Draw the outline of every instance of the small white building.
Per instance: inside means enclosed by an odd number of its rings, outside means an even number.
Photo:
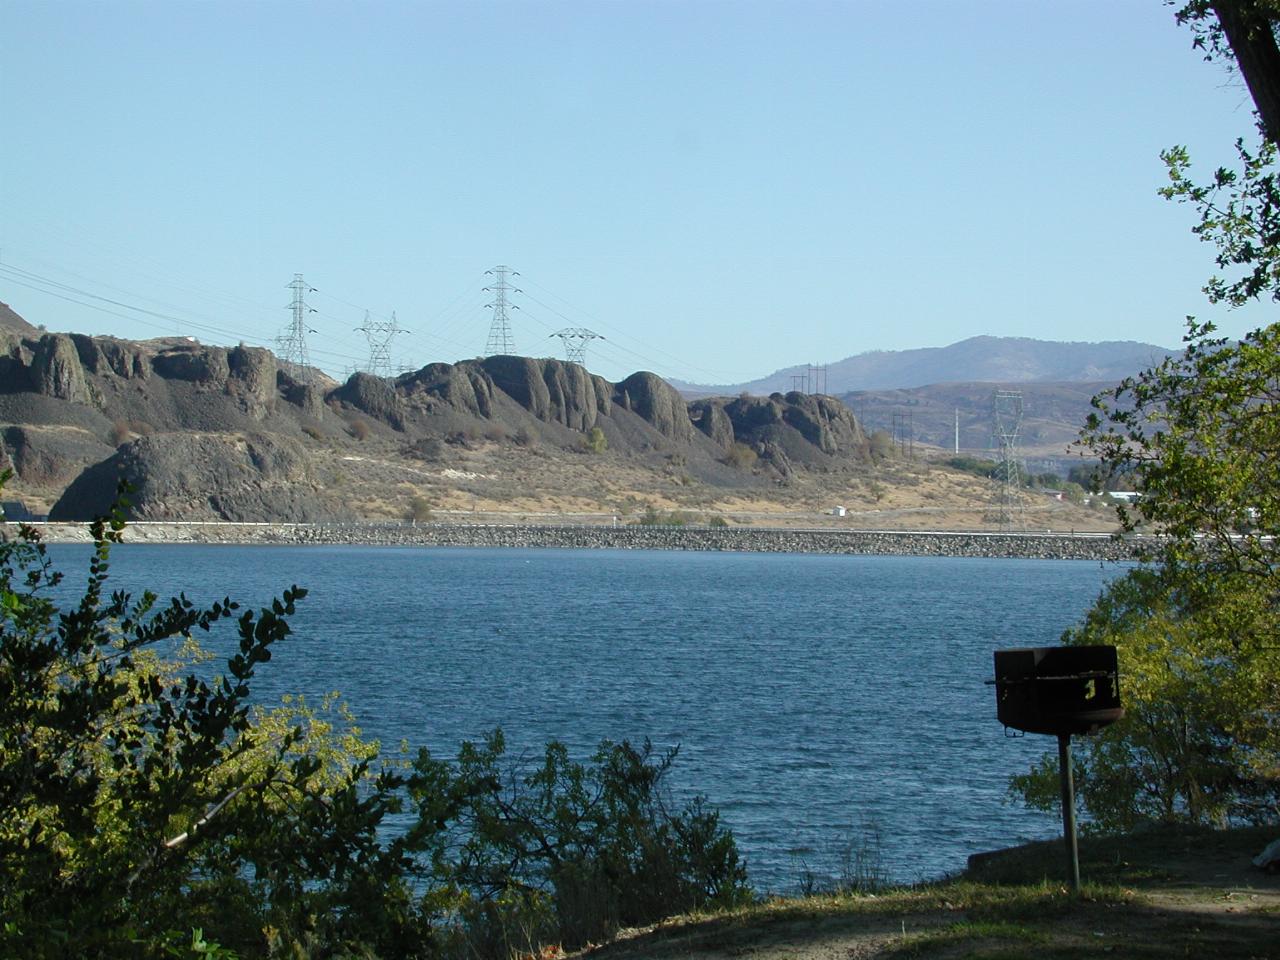
[[[840,505],[835,506],[829,511],[830,515],[837,517],[845,517],[847,512],[845,507]]]

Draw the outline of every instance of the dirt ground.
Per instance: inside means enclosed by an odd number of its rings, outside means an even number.
[[[911,530],[988,530],[1000,527],[994,483],[926,460],[890,462],[856,472],[796,472],[786,484],[761,484],[746,476],[738,486],[704,483],[688,475],[679,463],[607,456],[546,454],[536,449],[512,450],[509,445],[479,442],[472,450],[450,451],[448,463],[409,462],[371,444],[357,456],[349,454],[331,463],[332,483],[350,492],[353,507],[372,518],[401,519],[415,496],[430,502],[434,519],[464,522],[627,522],[651,508],[699,524],[718,517],[733,525]],[[1116,528],[1115,512],[1103,504],[1077,505],[1048,491],[1024,491],[1018,504],[1013,526],[1032,532],[1110,532]]]
[[[593,960],[739,960],[857,960],[861,958],[1050,958],[1133,957],[1280,958],[1280,876],[1256,870],[1249,861],[1280,829],[1227,831],[1160,831],[1129,838],[1084,841],[1081,852],[1085,891],[1076,897],[1061,884],[1063,852],[1060,842],[1029,845],[994,855],[962,876],[922,887],[868,894],[775,901],[730,914],[677,921],[625,932],[613,943],[582,953]]]

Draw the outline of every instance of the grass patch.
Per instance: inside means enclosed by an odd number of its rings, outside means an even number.
[[[888,957],[935,956],[939,950],[962,945],[971,948],[979,944],[986,950],[1005,943],[1025,945],[1030,944],[1047,944],[1050,938],[1046,932],[1034,927],[1004,922],[980,922],[962,921],[938,930],[908,935],[902,940],[887,947],[882,955]]]

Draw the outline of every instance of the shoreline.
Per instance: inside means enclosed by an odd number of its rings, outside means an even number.
[[[1135,541],[1096,533],[1048,533],[854,530],[753,527],[649,526],[409,523],[403,522],[320,524],[289,523],[155,522],[129,522],[125,532],[125,543],[261,545],[333,545],[670,550],[901,556],[924,556],[1117,561],[1134,560]],[[32,523],[47,543],[86,543],[90,540],[84,523]]]

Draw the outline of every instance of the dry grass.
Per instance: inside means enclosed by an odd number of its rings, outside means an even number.
[[[718,960],[750,956],[756,960],[848,960],[855,958],[1077,958],[1164,958],[1203,957],[1255,960],[1280,956],[1280,879],[1251,869],[1249,859],[1275,831],[1158,831],[1132,837],[1086,840],[1082,849],[1082,871],[1091,879],[1080,896],[1071,894],[1054,877],[1061,872],[1061,849],[1058,843],[1030,845],[987,860],[981,872],[931,884],[874,894],[769,901],[728,913],[682,918],[623,934],[615,942],[582,953],[610,960],[656,960],[697,957]]]

